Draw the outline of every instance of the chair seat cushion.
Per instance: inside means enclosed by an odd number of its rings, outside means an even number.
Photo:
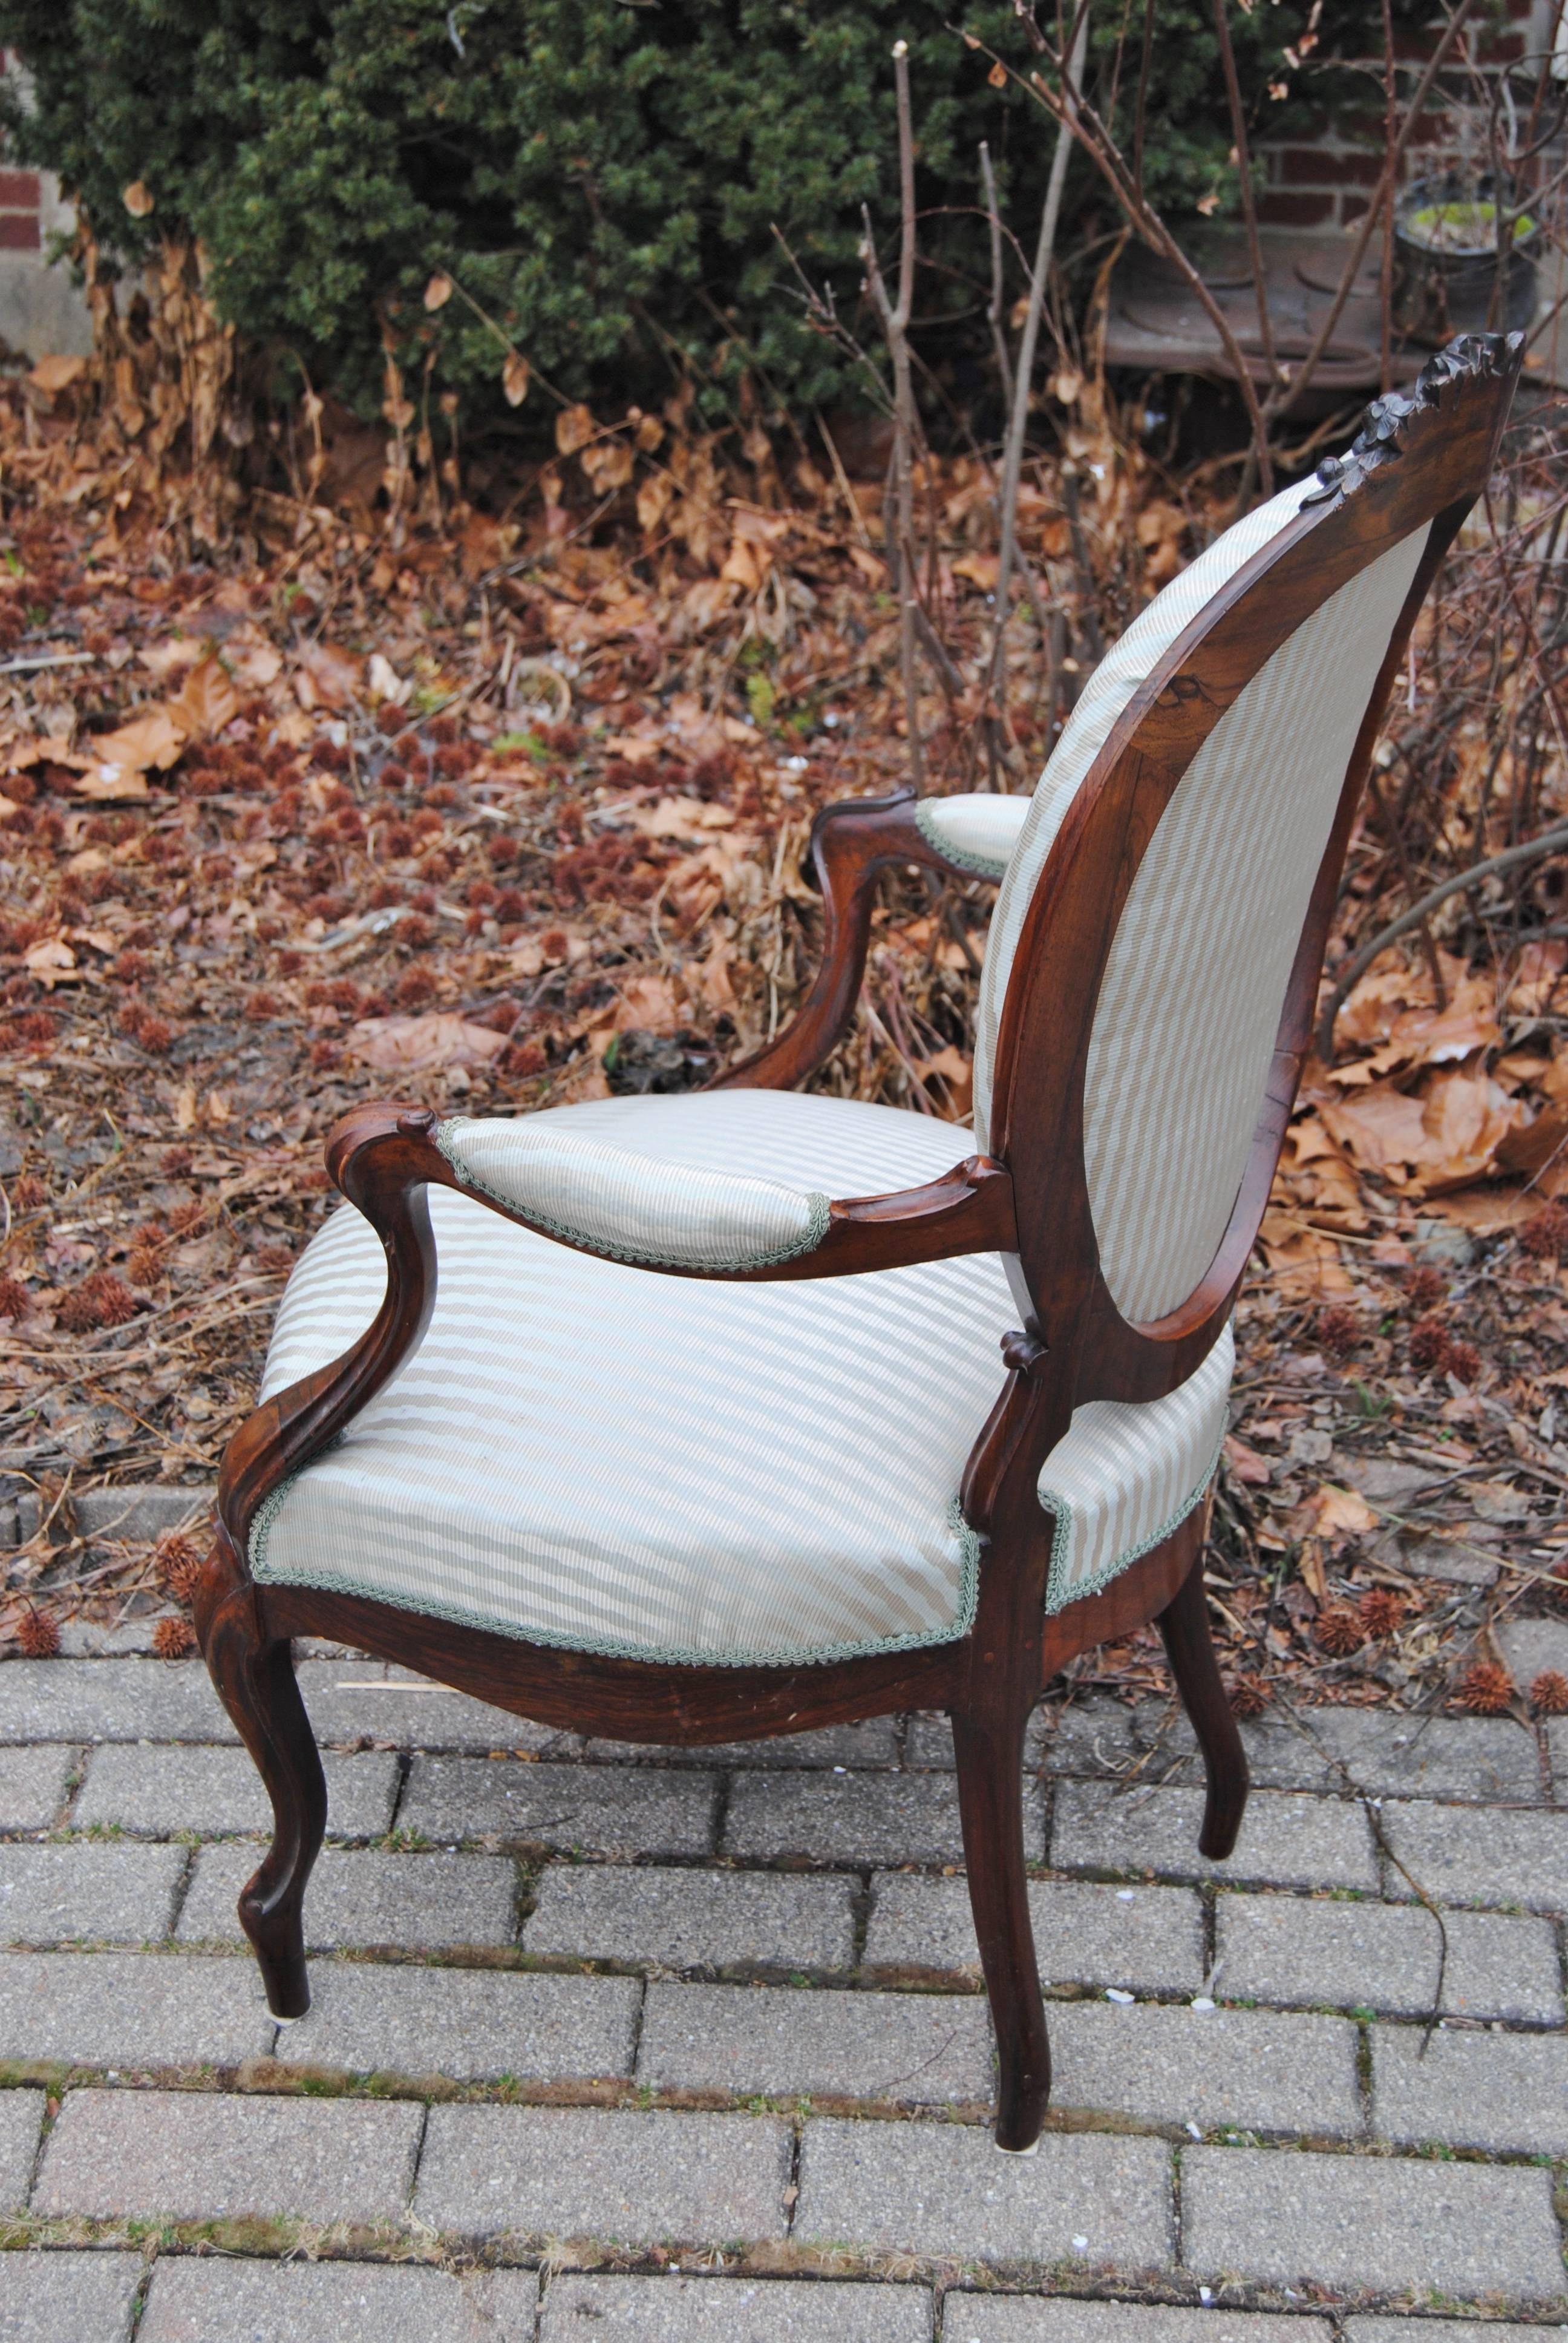
[[[748,1285],[668,1276],[578,1252],[506,1221],[474,1198],[439,1188],[429,1194],[439,1261],[438,1295],[425,1342],[334,1444],[275,1493],[252,1526],[251,1564],[257,1580],[330,1588],[538,1642],[642,1658],[726,1664],[825,1659],[948,1640],[972,1617],[979,1554],[956,1499],[966,1457],[1004,1378],[998,1339],[1017,1317],[999,1258],[986,1254],[858,1277]],[[926,1116],[817,1096],[743,1091],[696,1096],[628,1098],[552,1111],[561,1131],[704,1171],[741,1172],[837,1197],[919,1185],[962,1160],[970,1135]],[[1143,1536],[1201,1496],[1212,1449],[1191,1481],[1192,1439],[1162,1435],[1157,1420],[1181,1395],[1116,1413],[1144,1427],[1130,1450],[1085,1408],[1050,1460],[1041,1485],[1061,1483],[1052,1599],[1070,1600],[1083,1568],[1102,1584],[1127,1522]],[[297,1264],[279,1312],[262,1388],[267,1397],[346,1351],[380,1305],[386,1278],[380,1242],[357,1210],[339,1209]]]

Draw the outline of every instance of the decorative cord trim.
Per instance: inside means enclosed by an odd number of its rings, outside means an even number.
[[[436,1144],[466,1187],[473,1188],[528,1226],[598,1256],[633,1265],[719,1274],[774,1266],[818,1249],[830,1224],[830,1199],[820,1192],[802,1192],[808,1212],[808,1226],[800,1238],[771,1249],[753,1249],[712,1260],[699,1260],[643,1247],[610,1244],[569,1223],[526,1208],[469,1168],[455,1151],[455,1119],[440,1122],[434,1135]]]
[[[981,1537],[965,1521],[958,1497],[949,1502],[948,1526],[960,1542],[962,1556],[959,1604],[953,1622],[938,1628],[841,1644],[731,1651],[638,1644],[621,1639],[524,1626],[488,1615],[467,1605],[437,1600],[418,1601],[352,1574],[327,1574],[304,1565],[269,1566],[267,1556],[270,1535],[288,1494],[310,1467],[308,1463],[278,1485],[256,1510],[247,1541],[252,1578],[268,1584],[289,1584],[362,1597],[416,1615],[433,1616],[524,1643],[668,1665],[749,1666],[818,1664],[928,1647],[960,1639],[970,1632],[977,1611]]]
[[[1101,1592],[1117,1575],[1171,1535],[1202,1499],[1220,1462],[1225,1433],[1223,1423],[1210,1462],[1194,1490],[1155,1531],[1141,1541],[1122,1550],[1085,1581],[1066,1584],[1066,1572],[1070,1551],[1073,1517],[1070,1501],[1044,1487],[1040,1490],[1040,1503],[1054,1513],[1054,1531],[1044,1610],[1046,1615],[1054,1615],[1075,1601]]]
[[[916,826],[926,841],[949,862],[994,882],[1000,882],[1006,873],[1010,859],[981,855],[950,843],[930,809],[931,805],[944,802],[938,799],[918,801],[914,809]]]

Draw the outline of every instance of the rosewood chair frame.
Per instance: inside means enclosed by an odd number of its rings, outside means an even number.
[[[1490,473],[1520,364],[1520,337],[1468,337],[1430,363],[1413,394],[1378,401],[1347,462],[1329,461],[1302,510],[1207,604],[1131,699],[1067,812],[1024,920],[1000,1027],[989,1153],[903,1194],[837,1202],[819,1248],[749,1277],[847,1275],[986,1250],[1015,1256],[1034,1307],[1025,1327],[1002,1340],[1007,1379],[971,1452],[961,1491],[966,1521],[986,1540],[973,1628],[945,1644],[812,1664],[672,1665],[547,1647],[340,1592],[253,1581],[246,1563],[251,1523],[267,1495],[336,1437],[412,1353],[430,1321],[437,1278],[427,1188],[459,1185],[424,1109],[367,1104],[340,1121],[326,1147],[330,1178],[377,1230],[387,1257],[387,1292],[373,1323],[342,1357],[260,1405],[230,1443],[221,1474],[216,1536],[196,1596],[197,1632],[213,1680],[267,1785],[276,1823],[272,1845],[238,1903],[276,2015],[294,2018],[308,2007],[301,1903],[327,1821],[323,1772],[294,1674],[291,1637],[335,1638],[547,1725],[645,1743],[695,1745],[767,1736],[908,1709],[944,1710],[952,1720],[967,1873],[999,2052],[997,2146],[1028,2153],[1039,2140],[1050,2082],[1046,2020],[1028,1910],[1021,1765],[1026,1720],[1051,1677],[1082,1651],[1156,1620],[1207,1768],[1202,1852],[1221,1858],[1232,1850],[1247,1795],[1247,1769],[1210,1639],[1201,1564],[1205,1507],[1098,1592],[1044,1614],[1052,1523],[1036,1494],[1042,1464],[1085,1402],[1158,1400],[1192,1374],[1227,1322],[1259,1226],[1301,1074],[1331,914],[1382,710],[1437,564]],[[1083,1081],[1095,1002],[1121,911],[1161,811],[1219,717],[1292,631],[1361,568],[1427,519],[1434,523],[1354,747],[1295,957],[1262,1110],[1230,1223],[1208,1272],[1182,1306],[1149,1325],[1123,1319],[1101,1275],[1084,1168]],[[819,1065],[854,1014],[879,875],[910,864],[969,880],[917,828],[911,795],[830,807],[816,821],[811,853],[824,903],[824,962],[799,1014],[775,1043],[714,1086],[790,1086]]]

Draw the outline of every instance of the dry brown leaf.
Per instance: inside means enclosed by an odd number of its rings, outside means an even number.
[[[730,967],[735,956],[733,945],[725,938],[716,937],[705,960],[695,964],[688,972],[689,986],[694,979],[704,1004],[717,1014],[733,1013],[739,1006],[730,974]]]
[[[1520,1124],[1506,1133],[1497,1148],[1496,1162],[1506,1171],[1529,1174],[1540,1172],[1568,1149],[1568,1102],[1550,1104],[1530,1122]]]
[[[173,723],[187,736],[198,739],[215,739],[237,714],[241,701],[220,659],[209,653],[190,671],[179,691],[167,701],[168,712]]]
[[[587,404],[579,404],[561,411],[556,418],[555,436],[558,451],[565,457],[576,453],[596,436],[598,427]]]
[[[689,632],[703,632],[729,610],[736,593],[733,581],[723,578],[699,579],[686,591],[680,606],[681,615]]]
[[[448,302],[455,289],[453,280],[444,271],[436,271],[429,278],[424,290],[423,306],[427,312],[437,312]]]
[[[528,359],[519,352],[513,350],[508,355],[504,365],[501,378],[504,397],[508,406],[515,407],[526,401],[530,383],[530,365]]]
[[[623,440],[611,437],[593,440],[582,447],[579,460],[596,495],[605,496],[619,488],[631,478],[634,459],[631,447]]]
[[[1508,1000],[1509,1011],[1516,1017],[1536,1016],[1546,1012],[1555,996],[1561,1001],[1563,988],[1560,980],[1568,964],[1568,939],[1551,938],[1529,943],[1523,947]]]
[[[1523,1184],[1516,1181],[1491,1184],[1432,1198],[1429,1209],[1435,1214],[1482,1236],[1510,1230],[1534,1217],[1555,1192],[1550,1175]]]
[[[50,397],[78,380],[85,370],[87,362],[85,357],[76,354],[47,353],[40,357],[26,378],[35,388]]]
[[[732,828],[736,818],[733,809],[717,802],[681,796],[660,799],[652,805],[635,808],[632,817],[637,830],[652,838],[686,841],[707,839],[714,830]]]
[[[1271,1209],[1265,1214],[1260,1229],[1260,1242],[1269,1266],[1271,1284],[1281,1298],[1296,1302],[1352,1293],[1356,1290],[1341,1260],[1339,1247],[1331,1237]]]
[[[192,635],[146,646],[138,654],[138,664],[144,667],[161,683],[192,668],[203,655],[203,644]]]
[[[69,946],[56,937],[43,940],[27,949],[23,957],[25,966],[31,974],[47,986],[59,976],[75,970],[75,958]]]
[[[674,1029],[679,1015],[673,983],[661,974],[644,974],[632,978],[623,988],[615,1016],[614,1030],[620,1032],[633,1030],[662,1032]]]
[[[1485,1174],[1504,1139],[1523,1117],[1523,1111],[1486,1072],[1459,1072],[1436,1077],[1428,1088],[1422,1106],[1422,1126],[1429,1145],[1424,1154],[1413,1161],[1425,1192],[1466,1185]]]
[[[1298,1568],[1301,1578],[1320,1606],[1328,1601],[1328,1587],[1320,1537],[1310,1535],[1302,1539],[1298,1556]]]
[[[337,711],[348,708],[358,697],[363,663],[348,651],[327,643],[314,643],[302,648],[295,680],[296,694],[302,708],[309,711],[319,706]]]
[[[638,525],[646,534],[651,534],[659,527],[674,494],[674,483],[667,472],[660,471],[648,474],[639,485],[635,501]]]
[[[1000,558],[995,555],[981,553],[969,553],[953,561],[951,565],[951,574],[972,584],[984,592],[990,593],[995,591],[1000,573]]]
[[[92,762],[86,773],[75,785],[78,793],[92,798],[146,794],[145,786],[126,789],[126,779],[138,779],[149,769],[166,769],[175,764],[184,746],[185,733],[165,704],[156,703],[113,733],[95,738],[91,742]]]
[[[145,772],[103,764],[93,769],[75,783],[75,794],[97,802],[126,802],[147,799],[148,791]]]
[[[1231,1476],[1247,1485],[1261,1486],[1269,1484],[1272,1475],[1272,1468],[1268,1460],[1235,1435],[1229,1434],[1224,1443],[1225,1458]]]
[[[238,681],[253,690],[263,690],[276,679],[282,668],[282,657],[276,646],[256,629],[249,625],[236,629],[228,638],[225,649],[225,656],[231,671]]]
[[[1390,1084],[1382,1084],[1352,1100],[1323,1101],[1321,1113],[1330,1131],[1364,1170],[1382,1172],[1392,1165],[1415,1161],[1427,1144],[1421,1100],[1408,1097]]]
[[[155,208],[156,199],[142,179],[136,179],[122,190],[122,201],[127,212],[138,219],[148,216]]]
[[[927,1059],[914,1061],[915,1070],[924,1084],[934,1075],[945,1086],[954,1118],[961,1118],[971,1111],[973,1100],[973,1070],[971,1061],[950,1043]]]
[[[743,594],[756,593],[763,582],[764,570],[759,562],[756,550],[749,539],[738,534],[732,539],[719,573],[720,582],[732,584],[739,588]]]
[[[1362,1537],[1376,1530],[1380,1517],[1357,1492],[1324,1483],[1311,1501],[1316,1534],[1328,1540],[1349,1536]]]
[[[377,1071],[402,1073],[479,1066],[488,1063],[507,1047],[507,1037],[488,1028],[471,1024],[456,1011],[437,1011],[420,1015],[360,1021],[351,1029],[347,1044],[349,1053],[364,1065]]]

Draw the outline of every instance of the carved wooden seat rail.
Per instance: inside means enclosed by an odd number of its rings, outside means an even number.
[[[969,1882],[999,2051],[998,2146],[1028,2152],[1039,2137],[1050,2086],[1049,2042],[1027,1905],[1021,1755],[1027,1717],[1052,1675],[1082,1650],[1157,1620],[1208,1769],[1203,1851],[1230,1853],[1246,1801],[1246,1770],[1210,1642],[1200,1556],[1216,1423],[1222,1431],[1232,1303],[1255,1238],[1300,1075],[1339,876],[1383,704],[1427,585],[1491,468],[1520,364],[1519,338],[1473,337],[1432,360],[1412,395],[1379,401],[1352,452],[1240,525],[1165,591],[1098,669],[1016,835],[992,922],[980,1015],[976,1134],[952,1132],[950,1163],[887,1193],[829,1192],[766,1161],[698,1161],[680,1132],[754,1112],[736,1093],[787,1091],[812,1074],[855,1011],[879,874],[905,864],[970,876],[985,868],[940,811],[904,797],[832,807],[818,819],[810,849],[824,905],[823,966],[796,1021],[768,1050],[693,1101],[661,1101],[662,1122],[576,1108],[508,1122],[441,1124],[420,1107],[359,1107],[330,1136],[327,1166],[347,1204],[307,1252],[284,1302],[266,1398],[228,1447],[196,1620],[208,1668],[271,1793],[276,1834],[239,1907],[277,2016],[307,2007],[301,1904],[327,1819],[323,1772],[294,1678],[291,1637],[333,1637],[548,1725],[643,1743],[713,1744],[920,1708],[951,1717]],[[447,1520],[440,1552],[420,1550],[415,1498],[360,1516],[353,1488],[418,1471],[417,1428],[377,1449],[371,1432],[417,1379],[437,1300],[438,1254],[459,1222],[468,1246],[492,1241],[558,1273],[573,1248],[593,1304],[630,1336],[648,1312],[710,1309],[685,1279],[722,1285],[765,1338],[769,1311],[881,1308],[891,1292],[980,1297],[986,1358],[947,1494],[951,1522],[894,1537],[832,1564],[814,1585],[829,1626],[790,1647],[791,1589],[764,1531],[749,1558],[761,1626],[723,1627],[739,1564],[719,1524],[683,1559],[698,1626],[648,1635],[576,1600],[537,1523],[495,1530],[512,1563],[466,1555]],[[899,1134],[918,1117],[808,1098],[778,1103],[819,1125]],[[568,1433],[556,1461],[589,1544],[597,1477]],[[338,1338],[314,1258],[329,1256],[365,1298]],[[551,1328],[518,1325],[510,1375],[554,1373]],[[477,1507],[488,1477],[483,1378],[456,1433],[471,1445]],[[436,1324],[461,1343],[466,1274],[458,1250]],[[766,1398],[740,1375],[724,1411],[740,1427]],[[591,1368],[614,1451],[615,1375]],[[831,1623],[852,1599],[871,1623],[860,1639]],[[505,1328],[512,1305],[498,1271],[487,1322]],[[913,1481],[922,1456],[920,1422],[902,1425]],[[679,1415],[681,1373],[669,1361],[668,1409]],[[812,1579],[809,1538],[789,1568]]]

